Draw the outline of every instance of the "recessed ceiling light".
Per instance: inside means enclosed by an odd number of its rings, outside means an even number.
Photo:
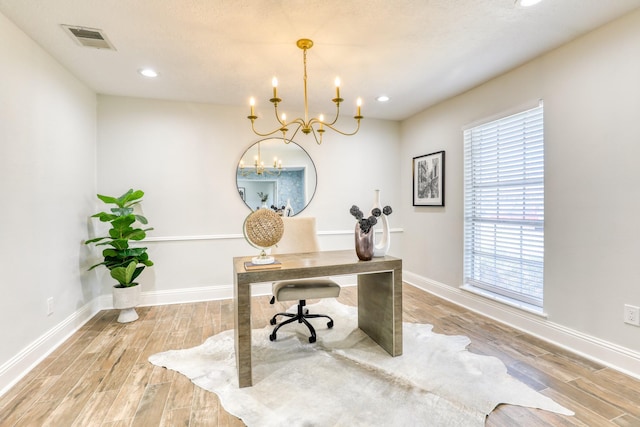
[[[146,77],[153,78],[158,76],[158,73],[154,70],[150,68],[144,68],[137,71],[142,75]]]
[[[517,6],[524,7],[529,7],[537,4],[542,0],[516,0],[515,3]]]
[[[390,100],[390,98],[389,97],[385,95],[381,95],[381,96],[376,97],[376,101],[381,102],[386,102]]]

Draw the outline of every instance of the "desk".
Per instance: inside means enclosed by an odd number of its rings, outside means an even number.
[[[235,348],[239,387],[252,387],[251,311],[251,284],[284,280],[341,275],[358,274],[358,326],[393,357],[402,355],[402,259],[387,256],[374,258],[370,261],[359,261],[353,249],[343,251],[327,251],[297,254],[283,254],[276,257],[283,266],[279,269],[245,271],[244,262],[251,261],[251,257],[234,257],[234,302]]]

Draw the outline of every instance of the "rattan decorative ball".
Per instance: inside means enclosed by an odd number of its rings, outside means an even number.
[[[284,226],[282,218],[273,210],[262,208],[255,211],[250,214],[245,221],[245,235],[248,241],[258,248],[269,248],[276,245],[282,237],[284,232]]]

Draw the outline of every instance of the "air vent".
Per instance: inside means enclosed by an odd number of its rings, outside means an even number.
[[[100,49],[116,50],[102,30],[85,27],[62,25],[62,26],[77,43],[82,46]]]

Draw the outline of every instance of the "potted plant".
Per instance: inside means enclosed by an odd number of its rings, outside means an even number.
[[[113,288],[114,308],[122,309],[117,321],[124,323],[136,320],[138,316],[134,307],[138,305],[140,296],[140,288],[135,280],[147,266],[152,266],[153,262],[149,259],[146,247],[130,247],[130,242],[143,240],[146,236],[146,232],[154,228],[139,228],[138,223],[145,225],[148,223],[145,217],[134,213],[134,206],[141,202],[144,191],[131,189],[118,198],[98,194],[97,197],[106,204],[116,206],[110,208],[110,212],[100,212],[92,216],[111,225],[108,236],[97,237],[86,241],[85,244],[93,244],[107,247],[102,251],[103,261],[90,267],[89,271],[103,264],[110,272],[111,277],[119,282]]]

